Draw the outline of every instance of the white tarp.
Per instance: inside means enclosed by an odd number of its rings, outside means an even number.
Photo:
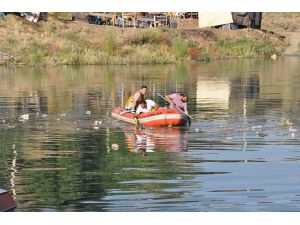
[[[199,28],[201,28],[215,26],[226,24],[233,23],[233,20],[231,12],[199,12],[198,15],[199,24]]]

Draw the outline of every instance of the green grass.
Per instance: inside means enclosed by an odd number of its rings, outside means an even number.
[[[160,31],[145,30],[141,30],[133,33],[132,34],[125,37],[123,43],[124,44],[131,45],[135,45],[154,44],[158,45],[161,44],[167,44],[169,43],[169,39],[165,34],[164,32]]]
[[[178,59],[182,59],[186,57],[187,53],[187,51],[189,47],[188,41],[181,38],[175,38],[172,42],[172,51],[176,58]]]
[[[39,44],[35,42],[33,42],[26,46],[26,47],[21,49],[21,50],[23,54],[22,54],[26,61],[28,61],[37,64],[42,63],[47,56],[48,56],[48,52],[47,52],[46,48]]]
[[[73,47],[69,47],[64,49],[63,49],[59,55],[59,60],[61,64],[82,64],[83,62],[83,61],[81,57],[82,56],[81,51],[80,49]]]
[[[105,42],[105,46],[104,49],[107,54],[110,55],[110,56],[115,54],[117,47],[116,39],[114,35],[112,33],[108,33],[110,34],[107,34],[104,41]]]
[[[236,40],[220,40],[215,43],[214,47],[216,51],[216,53],[220,56],[243,56],[247,57],[264,56],[269,56],[273,54],[277,54],[277,51],[275,47],[269,42],[265,40],[256,40],[245,38],[244,37]]]
[[[202,47],[200,50],[200,60],[203,61],[207,62],[211,61],[211,57],[212,58],[209,52],[209,48],[207,47]]]
[[[72,41],[76,41],[78,38],[76,34],[75,35],[74,31],[69,30],[59,33],[59,36],[68,40]]]
[[[6,41],[8,45],[8,46],[13,47],[15,47],[18,43],[18,42],[15,38],[9,37],[6,39]]]

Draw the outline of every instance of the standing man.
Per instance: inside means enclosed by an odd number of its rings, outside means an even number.
[[[144,97],[147,91],[148,87],[144,85],[142,86],[141,86],[140,90],[138,90],[135,94],[130,96],[130,97],[127,101],[125,105],[125,109],[130,110],[132,111],[130,112],[135,112],[137,108],[140,103],[145,102],[145,101]]]
[[[179,93],[175,93],[165,96],[166,100],[170,103],[170,108],[172,109],[176,109],[176,107],[177,107],[182,110],[187,114],[188,114],[187,105],[188,96],[186,94],[182,93],[178,94]]]

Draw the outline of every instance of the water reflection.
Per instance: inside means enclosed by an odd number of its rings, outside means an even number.
[[[37,68],[19,67],[14,68],[0,67],[1,86],[0,96],[0,187],[12,191],[18,202],[18,211],[299,211],[299,188],[300,176],[298,171],[300,137],[299,132],[300,99],[298,94],[300,75],[300,58],[292,57],[272,61],[259,59],[218,61],[204,64],[156,66],[106,66]],[[142,84],[149,86],[148,98],[152,98],[162,106],[166,104],[156,93],[187,92],[190,97],[189,111],[195,119],[190,127],[175,127],[138,129],[110,118],[111,109],[124,104],[129,94]],[[19,121],[19,116],[29,114],[28,120]],[[118,144],[118,151],[112,149],[112,144]],[[266,133],[268,136],[259,136],[256,132]],[[101,121],[95,129],[95,121]]]
[[[153,152],[156,150],[162,150],[168,152],[183,152],[187,151],[187,128],[183,127],[147,127],[143,129],[139,129],[138,127],[127,126],[123,128],[125,135],[125,140],[127,147],[130,152],[140,152],[141,154]]]

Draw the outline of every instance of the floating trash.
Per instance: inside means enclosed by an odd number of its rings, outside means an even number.
[[[91,111],[86,111],[86,115],[91,115]]]
[[[154,150],[150,149],[146,149],[147,154],[148,153],[151,153],[156,152]]]
[[[281,124],[284,126],[290,127],[293,125],[293,121],[292,123],[289,119],[283,118],[281,120]]]
[[[277,56],[278,55],[274,54],[270,57],[274,60],[278,59],[277,58]]]
[[[269,135],[266,133],[260,132],[256,132],[256,135],[260,137],[264,137]]]
[[[290,127],[289,130],[291,132],[297,132],[298,130],[292,127]]]
[[[255,125],[257,126],[252,126],[251,130],[252,128],[252,131],[260,129],[262,129],[262,125]]]
[[[94,122],[94,126],[97,126],[102,124],[102,121],[95,120]]]
[[[117,144],[112,144],[112,149],[116,151],[119,150],[119,145]]]
[[[29,120],[29,114],[24,114],[19,117],[19,121],[24,121]]]
[[[200,129],[199,128],[195,128],[195,132],[198,133]]]
[[[62,114],[60,114],[59,117],[63,117],[67,115],[64,113]]]
[[[99,127],[98,126],[94,126],[93,129],[95,130],[99,130]]]
[[[49,116],[47,114],[43,114],[42,113],[41,118],[45,119]]]

